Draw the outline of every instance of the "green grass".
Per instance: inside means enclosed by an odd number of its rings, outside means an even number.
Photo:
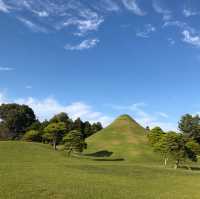
[[[200,195],[200,172],[194,171],[166,169],[156,163],[155,165],[144,162],[137,163],[128,161],[111,162],[97,161],[82,159],[68,159],[63,153],[54,151],[47,145],[33,143],[17,142],[0,142],[0,199],[7,199],[81,199],[166,199],[199,199]]]
[[[161,157],[154,153],[148,144],[145,129],[138,124],[131,118],[127,115],[123,115],[116,120],[108,127],[88,139],[88,150],[81,156],[71,158],[67,158],[63,151],[53,151],[49,145],[23,142],[0,142],[0,199],[97,199],[200,199],[200,171],[192,171],[180,169],[175,171],[174,169],[162,167]],[[62,149],[62,145],[58,148]]]

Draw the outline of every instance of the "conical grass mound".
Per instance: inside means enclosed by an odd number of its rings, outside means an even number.
[[[147,136],[147,131],[133,119],[128,115],[123,115],[118,118],[106,128],[100,131],[86,140],[88,144],[88,148],[86,152],[87,155],[99,158],[114,159],[134,160],[136,162],[147,161],[155,159],[155,155],[148,143]]]

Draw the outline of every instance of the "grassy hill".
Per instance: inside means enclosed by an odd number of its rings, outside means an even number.
[[[115,121],[106,128],[87,139],[88,147],[86,154],[91,154],[91,156],[97,156],[102,157],[104,156],[108,158],[116,158],[128,160],[133,160],[136,162],[150,162],[148,161],[154,162],[158,160],[158,155],[153,152],[151,147],[148,145],[147,136],[147,131],[128,115],[123,115],[118,117]]]
[[[34,143],[16,142],[0,142],[0,198],[5,199],[65,199],[67,198],[74,199],[142,199],[199,199],[200,191],[200,171],[194,171],[166,169],[160,166],[148,164],[148,162],[139,164],[129,163],[125,161],[120,162],[97,161],[82,159],[69,159],[62,153],[58,151],[54,151],[47,145]]]

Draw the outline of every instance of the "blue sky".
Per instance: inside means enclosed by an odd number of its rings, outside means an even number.
[[[185,113],[197,114],[200,110],[199,78],[200,68],[200,2],[195,0],[90,0],[0,0],[0,103],[7,103],[14,102],[27,104],[33,108],[40,119],[50,118],[53,114],[66,110],[73,118],[81,116],[84,120],[101,121],[107,126],[117,115],[128,113],[144,126],[155,126],[159,125],[166,130],[176,129],[178,120]]]

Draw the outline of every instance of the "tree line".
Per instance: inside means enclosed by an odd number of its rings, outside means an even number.
[[[62,112],[54,116],[49,120],[41,122],[37,119],[35,114],[33,110],[29,106],[16,104],[2,104],[0,107],[0,140],[20,140],[38,142],[48,143],[52,144],[53,148],[56,150],[58,144],[62,144],[69,153],[74,152],[82,152],[87,146],[84,140],[99,131],[103,128],[100,122],[95,123],[91,123],[88,121],[83,122],[80,118],[73,120],[69,117],[67,113]]]
[[[155,151],[160,153],[162,156],[164,161],[164,165],[166,166],[169,159],[171,159],[175,161],[174,167],[175,169],[179,167],[182,162],[186,162],[187,160],[195,162],[197,162],[198,158],[200,154],[200,119],[199,115],[193,116],[189,114],[183,115],[178,124],[179,133],[172,131],[168,132],[164,132],[160,127],[156,127],[152,129],[147,128],[148,132],[148,134],[149,142]]]

